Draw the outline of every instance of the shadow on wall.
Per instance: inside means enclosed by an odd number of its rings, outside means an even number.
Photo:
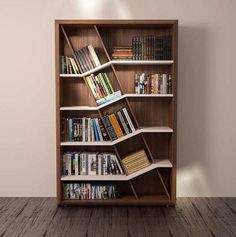
[[[178,177],[177,181],[178,185],[178,193],[181,193],[181,196],[187,196],[191,194],[191,196],[206,196],[206,194],[210,192],[210,187],[208,187],[206,176],[206,171],[204,167],[204,161],[206,158],[206,149],[207,129],[205,117],[207,109],[206,99],[207,63],[209,56],[207,53],[207,31],[203,28],[180,26],[179,29],[179,63],[178,67],[179,71],[178,82],[178,120],[177,125],[178,129],[177,142],[178,152],[177,150]]]

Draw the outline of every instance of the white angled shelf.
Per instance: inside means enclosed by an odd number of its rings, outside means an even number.
[[[121,96],[107,102],[101,105],[97,106],[71,106],[61,107],[60,110],[80,110],[84,111],[87,110],[85,111],[91,110],[89,111],[93,110],[92,111],[101,109],[120,100],[124,99],[126,97],[125,95],[121,95]]]
[[[86,72],[79,74],[60,74],[60,77],[77,77],[81,78],[84,77],[89,76],[89,75],[99,71],[112,65],[170,65],[174,63],[174,61],[172,60],[112,60],[110,61],[105,63],[101,65]]]
[[[66,142],[61,142],[61,146],[112,146],[128,139],[139,134],[144,133],[172,133],[173,131],[173,129],[169,127],[142,127],[139,129],[135,130],[135,132],[130,133],[117,139],[113,141],[106,141],[88,142],[82,142],[78,141]]]
[[[107,102],[101,105],[97,106],[65,106],[60,108],[61,111],[69,110],[70,111],[76,110],[79,111],[93,111],[101,109],[111,104],[123,99],[127,97],[173,97],[173,94],[124,94],[126,95],[121,95],[121,96]]]
[[[160,160],[156,160],[155,163],[154,163],[149,166],[134,173],[127,176],[125,175],[74,175],[62,176],[61,179],[63,181],[127,181],[141,175],[146,173],[154,169],[159,168],[171,168],[172,166],[171,162],[167,159],[158,159]]]

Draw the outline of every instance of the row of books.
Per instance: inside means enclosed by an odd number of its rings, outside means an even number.
[[[82,48],[76,51],[75,52],[78,62],[82,72],[86,72],[100,65],[102,65],[101,64],[97,55],[95,51],[95,50],[92,45],[88,45],[88,46]]]
[[[113,48],[112,55],[112,59],[117,60],[129,60],[133,58],[133,53],[132,46],[116,46]]]
[[[78,66],[77,65],[74,59],[74,58],[66,56],[61,56],[61,73],[64,74],[78,74],[79,72]]]
[[[106,73],[100,73],[95,76],[94,74],[89,75],[91,76],[86,77],[86,80],[98,105],[99,105],[103,104],[120,96],[121,96],[121,91],[118,91],[114,92],[114,90],[108,77]]]
[[[171,58],[171,36],[158,36],[151,35],[147,36],[134,36],[132,39],[133,60],[170,60]]]
[[[124,108],[121,110],[116,112],[109,115],[103,117],[104,125],[106,126],[112,140],[114,140],[130,133],[134,132],[135,130],[134,126],[126,108]]]
[[[68,152],[63,154],[63,159],[62,174],[65,175],[123,175],[124,173],[121,167],[116,155],[113,153],[104,153],[82,152]]]
[[[99,141],[105,141],[109,140],[109,138],[104,127],[102,122],[101,119],[97,118],[88,118],[84,117],[82,118],[62,118],[61,139],[63,141],[80,141],[84,142]]]
[[[135,74],[135,94],[172,94],[172,76],[169,74],[147,74],[143,73],[141,74]]]
[[[116,185],[112,184],[86,183],[64,183],[64,199],[115,199],[119,197],[119,195],[116,188]]]
[[[126,171],[127,174],[129,175],[142,169],[149,166],[150,164],[150,163],[146,154],[144,150],[140,150],[133,153],[129,154],[122,158],[122,162]]]

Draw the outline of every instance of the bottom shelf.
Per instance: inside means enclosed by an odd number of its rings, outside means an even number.
[[[128,195],[117,199],[97,200],[84,199],[76,200],[63,200],[58,203],[58,205],[65,206],[90,206],[88,205],[95,206],[107,206],[111,205],[126,206],[147,206],[164,205],[168,205],[172,206],[175,205],[175,201],[171,200],[169,200],[167,196],[163,195],[140,195],[138,199],[134,198],[136,197],[132,195]]]

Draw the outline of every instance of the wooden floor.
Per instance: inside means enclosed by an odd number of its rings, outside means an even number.
[[[236,236],[236,198],[179,198],[176,207],[77,207],[63,207],[57,208],[55,198],[0,198],[0,236],[7,236],[11,237],[18,236],[27,236],[32,237],[45,236],[49,237],[56,236],[103,237],[101,236],[124,237],[150,237],[148,236],[162,237],[169,236],[174,237],[178,236],[182,237],[189,236],[203,237],[214,236],[224,237],[231,236]]]

